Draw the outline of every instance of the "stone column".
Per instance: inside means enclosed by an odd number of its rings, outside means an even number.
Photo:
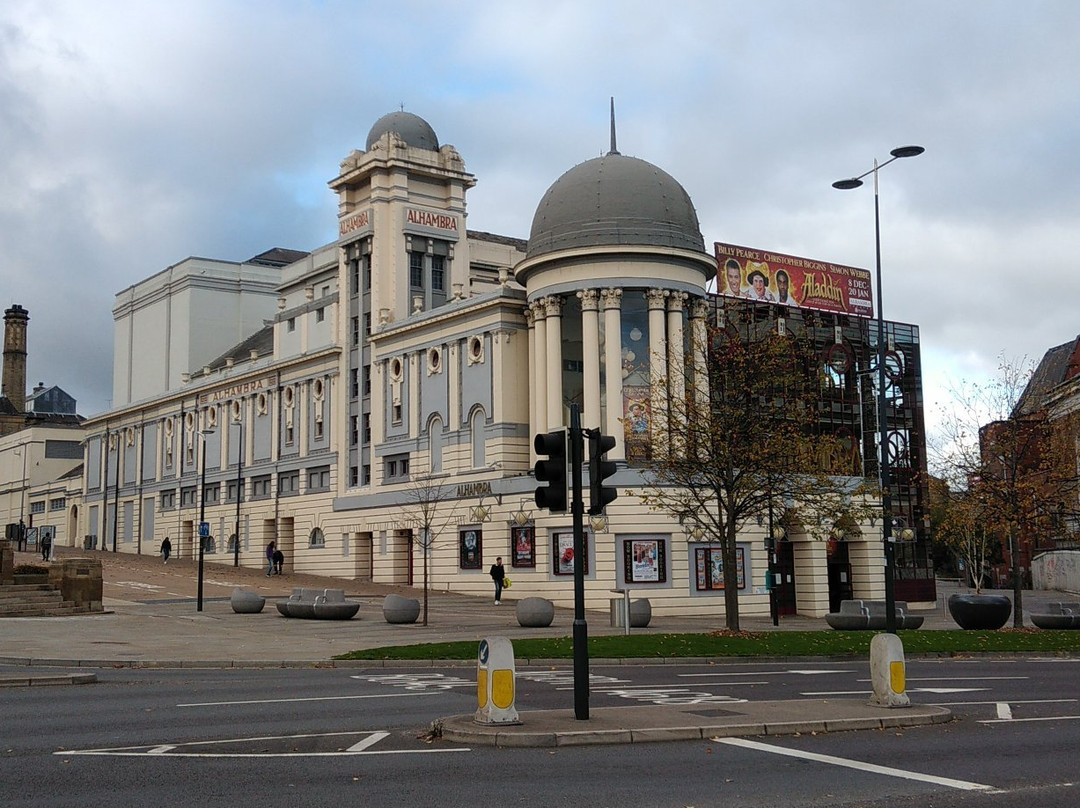
[[[667,428],[669,413],[667,390],[667,384],[669,376],[667,365],[667,343],[665,310],[668,291],[661,289],[649,289],[646,294],[648,309],[649,337],[650,399],[650,438],[654,451],[662,451],[666,445],[663,437]]]
[[[584,409],[582,416],[582,427],[599,429],[602,425],[601,411],[600,376],[599,309],[599,292],[595,290],[578,291],[577,296],[581,300],[582,318],[583,362],[583,387]]]
[[[671,292],[667,299],[667,346],[668,394],[671,398],[672,416],[686,418],[685,396],[686,385],[690,370],[686,363],[684,344],[683,309],[688,295],[683,292]]]
[[[621,419],[623,415],[623,389],[621,331],[621,304],[622,290],[608,287],[601,294],[604,312],[605,350],[604,354],[605,374],[606,413],[604,433],[616,437],[616,446],[608,452],[608,458],[615,460],[625,460],[625,436]]]
[[[546,333],[547,354],[546,381],[547,388],[546,405],[547,427],[551,431],[564,426],[563,409],[561,343],[561,320],[562,298],[555,296],[547,296],[543,301],[546,313],[547,328]]]
[[[695,405],[699,411],[705,412],[708,406],[709,398],[709,386],[707,356],[708,346],[708,331],[706,322],[709,306],[705,300],[698,298],[693,300],[690,306],[691,356]]]
[[[537,396],[538,386],[536,382],[537,377],[536,334],[533,307],[527,306],[524,310],[527,332],[527,340],[528,368],[527,375],[529,388],[528,393],[529,443],[530,463],[535,462],[535,456],[532,446],[532,436],[538,432],[537,406]]]
[[[544,432],[548,429],[546,380],[548,374],[547,341],[547,329],[546,308],[540,300],[532,304],[531,308],[533,313],[535,354],[534,372],[530,382],[535,400],[536,418],[533,429],[533,433]]]

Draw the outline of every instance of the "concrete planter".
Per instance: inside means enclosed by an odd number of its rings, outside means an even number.
[[[953,594],[948,600],[949,611],[954,620],[964,630],[996,630],[1004,627],[1012,612],[1012,604],[1010,598],[1000,595],[970,594]]]
[[[244,614],[250,614],[259,613],[264,609],[266,599],[252,591],[235,588],[232,593],[230,599],[231,606],[234,612]]]

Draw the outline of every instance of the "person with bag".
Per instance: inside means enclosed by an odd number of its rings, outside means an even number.
[[[167,564],[171,553],[171,543],[170,539],[167,535],[163,540],[161,544],[160,550],[164,560],[164,564]]]
[[[270,577],[274,572],[275,567],[274,560],[274,555],[276,547],[276,542],[272,540],[267,545],[265,553],[268,563],[266,577]]]
[[[501,556],[497,557],[496,561],[489,570],[489,574],[493,580],[495,588],[495,605],[500,605],[501,601],[501,595],[504,584],[505,577],[505,571]]]

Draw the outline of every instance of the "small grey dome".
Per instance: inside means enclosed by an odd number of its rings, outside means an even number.
[[[414,114],[402,111],[397,111],[385,115],[378,119],[372,127],[367,137],[365,149],[369,151],[387,132],[393,132],[403,139],[409,146],[431,150],[438,151],[439,145],[437,137],[433,129],[425,120]]]
[[[695,209],[688,194],[672,176],[646,161],[612,152],[607,155],[584,162],[566,172],[547,191],[536,210],[528,243],[527,258],[559,250],[584,247],[627,245],[661,246],[704,252],[704,243]]]

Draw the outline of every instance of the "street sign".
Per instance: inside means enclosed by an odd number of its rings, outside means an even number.
[[[200,538],[207,538],[211,535],[210,532],[210,523],[206,522],[201,522],[199,526],[199,534]]]

